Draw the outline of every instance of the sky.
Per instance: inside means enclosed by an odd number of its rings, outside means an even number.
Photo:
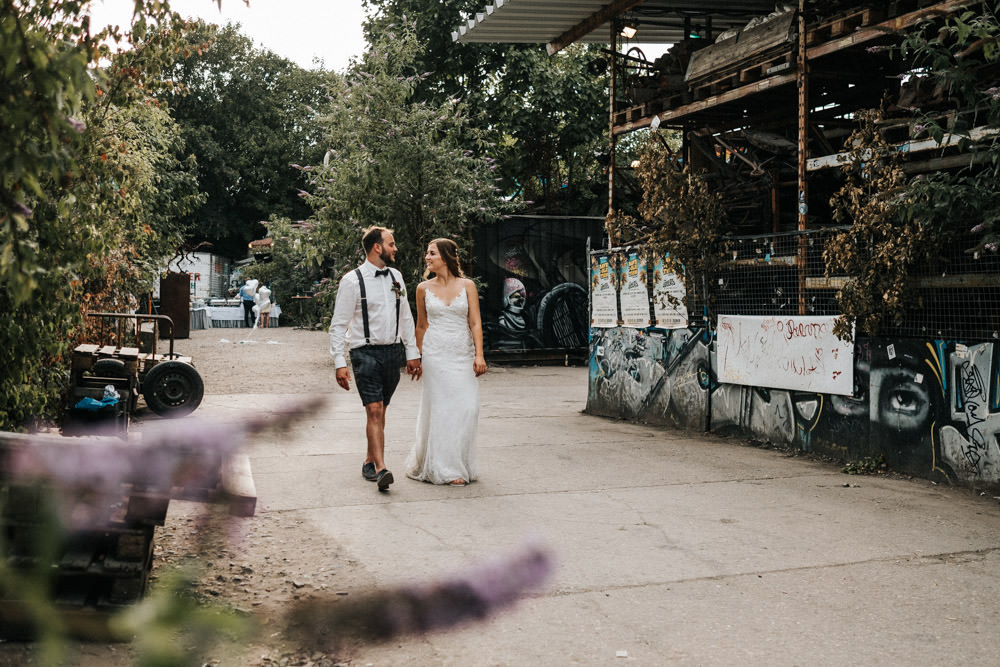
[[[216,0],[170,0],[171,9],[185,17],[198,18],[222,25],[233,22],[242,24],[241,33],[253,40],[256,45],[270,50],[307,69],[314,67],[313,58],[321,58],[328,70],[344,71],[352,57],[360,56],[366,48],[361,27],[363,16],[361,0],[250,0],[249,8],[242,0],[222,0],[221,13]],[[114,24],[126,27],[130,22],[135,0],[92,0],[92,24],[99,26]]]

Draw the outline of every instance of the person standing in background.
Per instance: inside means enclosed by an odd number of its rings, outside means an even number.
[[[271,295],[271,290],[265,284],[261,284],[256,295],[256,303],[259,315],[259,326],[262,328],[269,328],[270,314],[272,308]]]
[[[247,328],[253,328],[255,320],[253,308],[255,304],[255,292],[258,280],[248,279],[240,289],[239,294],[244,310],[244,323]]]

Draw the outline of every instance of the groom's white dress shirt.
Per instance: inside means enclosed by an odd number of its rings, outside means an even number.
[[[370,345],[387,345],[401,341],[405,344],[407,361],[421,357],[415,339],[415,324],[406,295],[401,272],[388,266],[389,275],[375,276],[379,268],[367,261],[359,267],[365,282],[370,336]],[[329,330],[331,342],[330,352],[335,361],[335,368],[347,367],[345,345],[350,350],[366,344],[362,312],[362,305],[357,273],[352,270],[343,276],[338,287],[333,315]],[[400,291],[399,328],[396,336],[396,295],[393,289],[393,282],[398,283]]]

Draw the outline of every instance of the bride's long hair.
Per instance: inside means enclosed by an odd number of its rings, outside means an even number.
[[[453,240],[446,238],[436,238],[429,243],[436,245],[439,254],[444,261],[450,273],[456,277],[463,278],[464,274],[461,268],[458,252],[458,246]],[[425,279],[430,277],[432,272],[426,268],[423,276]]]

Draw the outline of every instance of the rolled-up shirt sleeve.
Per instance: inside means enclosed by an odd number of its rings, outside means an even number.
[[[349,273],[342,278],[338,287],[333,314],[329,330],[330,338],[330,352],[334,359],[336,368],[347,367],[345,350],[346,340],[351,320],[354,316],[359,295],[357,281],[351,279],[352,274]]]

